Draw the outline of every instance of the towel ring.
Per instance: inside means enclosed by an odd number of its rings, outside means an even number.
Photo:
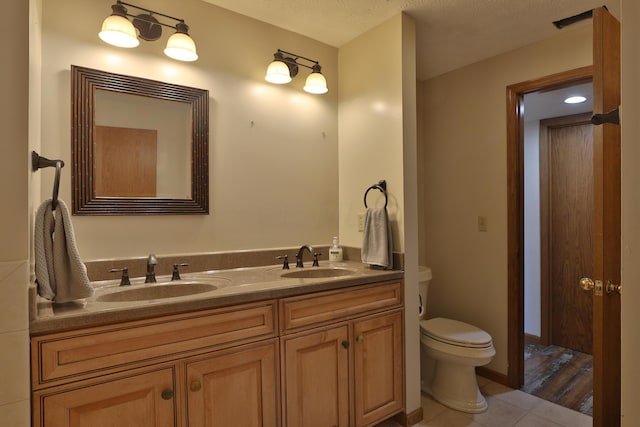
[[[51,160],[41,156],[36,152],[32,150],[32,171],[36,171],[42,168],[55,166],[56,170],[54,183],[52,197],[52,210],[56,210],[58,203],[58,198],[61,170],[64,165],[64,160]]]
[[[373,189],[377,189],[384,194],[385,198],[385,203],[384,208],[386,209],[388,202],[388,196],[386,190],[386,180],[382,180],[378,182],[378,183],[371,186],[367,189],[364,195],[364,204],[365,208],[368,208],[367,203],[367,195],[369,191]]]

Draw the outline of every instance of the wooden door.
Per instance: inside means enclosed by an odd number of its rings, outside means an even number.
[[[205,359],[188,363],[186,370],[186,382],[188,426],[201,427],[221,427],[234,426],[257,427],[274,427],[278,425],[277,389],[277,340],[272,340],[267,343],[249,345],[244,348],[221,352]]]
[[[94,126],[94,163],[95,167],[94,176],[95,197],[157,197],[157,130],[127,128],[103,126]]]
[[[355,406],[355,426],[361,426],[371,425],[374,421],[387,418],[402,409],[404,400],[403,364],[402,311],[395,312],[376,316],[354,322],[354,384]]]
[[[125,378],[105,380],[96,384],[80,387],[74,385],[67,390],[41,397],[37,393],[33,396],[42,400],[42,419],[38,421],[34,420],[34,425],[41,425],[45,427],[112,427],[116,426],[161,427],[176,426],[174,386],[174,372],[171,367],[159,370],[131,376]]]
[[[349,425],[349,342],[348,325],[320,329],[283,339],[282,346],[282,363],[283,411],[284,427],[345,427]]]
[[[592,318],[593,305],[591,296],[575,285],[586,274],[591,275],[593,258],[593,127],[590,121],[590,114],[544,120],[540,122],[541,226],[541,247],[542,309],[543,317],[542,328],[543,342],[591,354],[593,345]]]
[[[621,345],[620,330],[620,295],[616,290],[607,288],[620,284],[621,251],[620,228],[621,217],[620,198],[620,128],[618,124],[606,123],[594,128],[594,247],[593,278],[596,288],[593,293],[594,379],[593,425],[597,427],[614,427],[620,425],[620,381],[621,377],[620,350]],[[594,9],[593,56],[594,113],[607,113],[619,107],[620,103],[620,24],[605,8]],[[598,292],[598,281],[604,287],[603,292]]]

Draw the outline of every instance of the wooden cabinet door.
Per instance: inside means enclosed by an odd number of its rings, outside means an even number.
[[[41,420],[34,420],[34,425],[41,425],[45,427],[106,427],[125,426],[148,427],[167,427],[177,425],[176,420],[174,389],[174,368],[166,368],[118,379],[112,379],[86,386],[72,386],[66,390],[46,395],[42,392],[36,393],[35,398],[42,402]]]
[[[258,427],[274,427],[278,425],[277,349],[277,340],[271,340],[267,343],[253,344],[228,351],[221,351],[205,359],[187,363],[186,370],[186,382],[188,426],[226,427],[231,426]]]
[[[282,343],[283,401],[283,410],[284,426],[289,427],[345,427],[349,425],[349,356],[348,325],[323,328],[284,338]]]
[[[354,322],[354,378],[355,410],[356,426],[370,425],[375,421],[387,418],[401,410],[404,404],[403,363],[402,312],[397,311],[390,313],[379,315]]]

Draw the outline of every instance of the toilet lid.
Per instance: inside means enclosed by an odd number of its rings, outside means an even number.
[[[434,318],[420,321],[420,328],[422,333],[434,339],[448,344],[465,347],[478,348],[488,347],[492,345],[492,337],[486,332],[474,326],[455,320],[443,318]]]

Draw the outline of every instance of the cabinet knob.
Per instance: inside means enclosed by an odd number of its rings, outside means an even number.
[[[345,340],[341,342],[342,346],[346,349],[348,349],[350,344],[348,340]]]
[[[365,339],[363,335],[360,335],[356,337],[356,342],[359,343],[363,343]]]
[[[163,400],[170,400],[172,399],[174,395],[174,391],[171,389],[166,389],[161,392],[161,396]]]
[[[202,387],[202,385],[200,381],[198,380],[193,380],[190,384],[190,391],[194,392],[199,391]]]

